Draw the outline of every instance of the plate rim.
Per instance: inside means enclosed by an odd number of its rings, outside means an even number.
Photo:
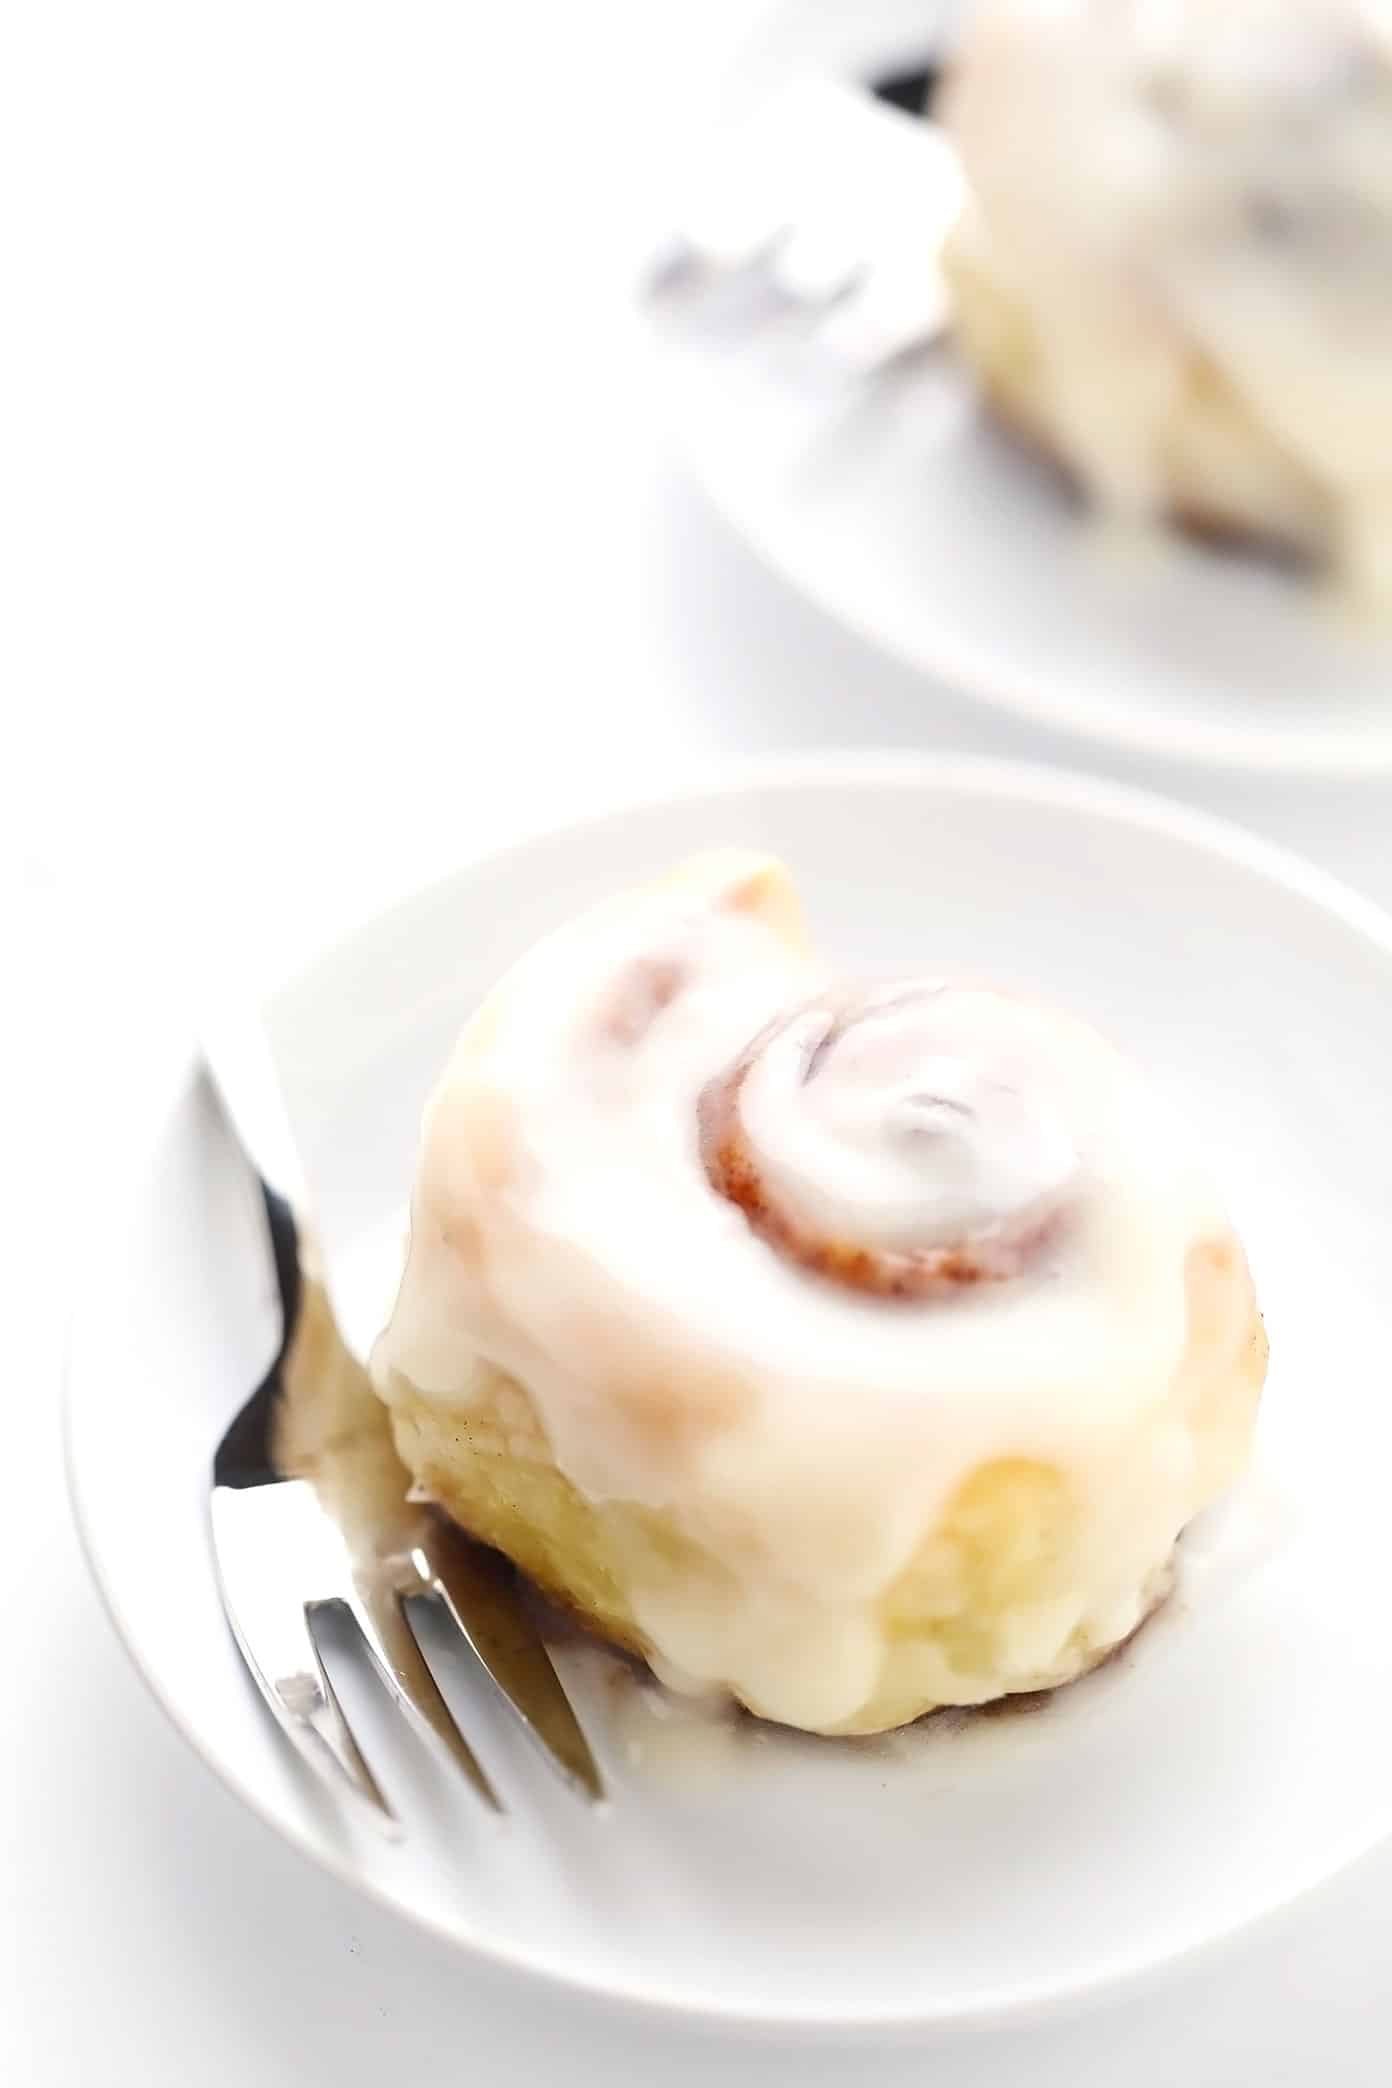
[[[559,1964],[499,1945],[483,1934],[466,1935],[429,1912],[402,1901],[354,1866],[350,1856],[269,1810],[235,1767],[171,1700],[98,1550],[78,1442],[80,1368],[99,1337],[92,1325],[103,1296],[100,1288],[75,1302],[68,1317],[60,1369],[59,1416],[66,1491],[82,1555],[103,1608],[136,1673],[172,1727],[229,1792],[282,1841],[336,1880],[412,1927],[446,1944],[494,1979],[541,1982],[554,1997],[646,2022],[760,2040],[914,2043],[946,2032],[1016,2028],[1068,2015],[1094,2003],[1136,1994],[1302,1909],[1392,1836],[1392,1793],[1386,1820],[1355,1836],[1313,1875],[1225,1925],[1156,1955],[1118,1959],[1083,1977],[1030,1981],[959,2005],[819,2015],[751,2011],[747,2006],[715,2006],[643,1984],[600,1986]],[[707,765],[665,788],[634,789],[563,819],[538,820],[501,843],[465,855],[444,875],[390,898],[342,936],[315,946],[290,975],[296,981],[348,950],[362,933],[450,885],[548,840],[583,834],[629,815],[707,796],[737,797],[766,789],[814,789],[838,784],[1031,800],[1167,835],[1252,872],[1288,895],[1314,903],[1392,962],[1392,913],[1334,873],[1239,824],[1146,789],[1040,763],[978,755],[820,750],[810,754],[756,757]],[[187,1022],[160,1075],[159,1107],[183,1098],[197,1077],[200,1061],[195,1032]]]
[[[936,679],[950,692],[1039,730],[1055,732],[1080,746],[1113,747],[1128,754],[1232,776],[1242,774],[1349,781],[1372,780],[1392,774],[1392,706],[1386,724],[1360,734],[1324,732],[1310,728],[1282,732],[1211,721],[1178,726],[1149,711],[1137,714],[1119,706],[1080,715],[1046,686],[992,667],[973,645],[938,633],[933,646],[918,647],[877,626],[875,620],[808,577],[806,566],[780,535],[727,494],[723,477],[677,401],[680,386],[665,366],[671,353],[652,327],[666,435],[681,469],[723,525],[764,570],[874,654],[910,671],[924,682],[927,698]]]

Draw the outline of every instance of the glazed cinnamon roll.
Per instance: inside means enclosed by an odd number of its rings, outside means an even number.
[[[944,108],[965,168],[971,201],[949,251],[960,342],[1002,416],[1042,444],[1107,508],[1287,544],[1334,568],[1349,590],[1392,603],[1392,11],[1380,0],[986,0],[972,11]]]
[[[971,1704],[1071,1680],[1124,1641],[1166,1590],[1177,1535],[1242,1465],[1265,1369],[1265,1342],[1244,1257],[1185,1132],[1131,1064],[1083,1023],[1010,991],[929,976],[858,984],[833,977],[808,949],[788,874],[767,859],[731,854],[699,859],[659,884],[591,911],[521,960],[467,1026],[426,1114],[401,1294],[372,1361],[400,1453],[422,1491],[592,1625],[681,1686],[721,1688],[757,1714],[822,1733],[881,1731],[943,1704]]]

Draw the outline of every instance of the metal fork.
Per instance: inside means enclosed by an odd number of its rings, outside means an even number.
[[[894,82],[878,94],[852,83],[815,75],[793,81],[710,147],[692,179],[675,227],[649,272],[653,292],[718,281],[754,270],[810,318],[813,340],[836,360],[867,374],[937,338],[949,322],[949,300],[939,256],[960,210],[965,186],[954,149],[942,128],[909,111]]]
[[[223,1605],[246,1664],[283,1732],[314,1772],[388,1833],[400,1824],[346,1721],[314,1636],[314,1619],[331,1605],[349,1615],[383,1685],[420,1734],[460,1770],[487,1804],[502,1811],[501,1799],[458,1727],[420,1647],[410,1613],[417,1598],[442,1606],[474,1658],[529,1735],[575,1788],[594,1800],[604,1795],[593,1756],[538,1632],[519,1598],[510,1568],[411,1498],[381,1408],[361,1366],[339,1338],[326,1292],[305,1265],[291,1207],[260,1179],[233,1126],[228,1126],[264,1209],[282,1316],[282,1339],[271,1368],[227,1429],[214,1455],[209,1514]],[[337,1431],[328,1456],[304,1459],[306,1476],[286,1475],[296,1456],[296,1396],[333,1399]]]

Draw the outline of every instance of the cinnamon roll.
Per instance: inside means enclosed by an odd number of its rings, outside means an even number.
[[[967,174],[970,202],[948,252],[960,342],[1002,416],[1044,446],[1104,507],[1133,516],[1169,515],[1201,529],[1283,543],[1333,568],[1349,590],[1392,602],[1392,12],[1379,0],[987,0],[972,13],[943,108]]]
[[[588,913],[525,956],[467,1025],[426,1113],[401,1291],[372,1363],[400,1453],[420,1489],[603,1634],[639,1653],[669,1682],[724,1690],[755,1713],[821,1733],[882,1731],[944,1704],[970,1704],[1070,1680],[1124,1641],[1166,1590],[1177,1535],[1238,1471],[1248,1447],[1267,1355],[1246,1262],[1188,1135],[1134,1067],[1080,1020],[988,984],[927,976],[857,984],[833,977],[807,946],[792,882],[776,862],[724,853]]]

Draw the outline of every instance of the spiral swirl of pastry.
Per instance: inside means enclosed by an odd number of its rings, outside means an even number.
[[[929,1299],[1015,1276],[1027,1269],[1065,1222],[1080,1170],[1075,1140],[1040,1068],[1025,1061],[1010,1027],[1011,1002],[1001,994],[933,982],[831,991],[774,1020],[732,1065],[706,1085],[699,1106],[702,1154],[708,1177],[770,1245],[819,1275],[878,1296]]]

